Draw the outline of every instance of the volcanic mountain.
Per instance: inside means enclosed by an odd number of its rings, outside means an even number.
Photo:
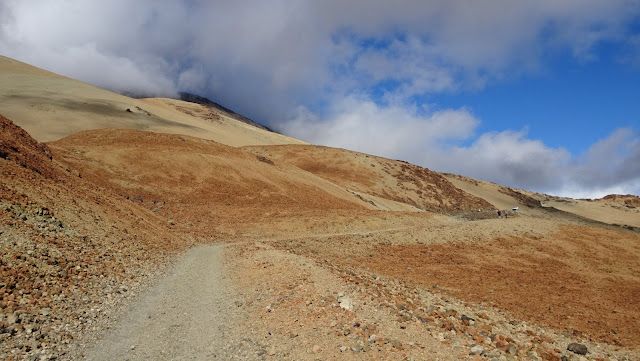
[[[609,196],[599,200],[575,200],[520,190],[459,175],[444,174],[398,160],[310,144],[250,124],[222,106],[164,98],[133,99],[0,56],[0,257],[0,359],[176,359],[185,358],[304,359],[348,357],[358,359],[561,359],[589,349],[584,358],[636,359],[640,342],[640,273],[640,207],[635,196]],[[498,218],[497,210],[509,210],[509,217]],[[227,320],[222,327],[205,320]]]

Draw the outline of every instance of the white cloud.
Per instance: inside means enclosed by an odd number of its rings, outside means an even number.
[[[566,150],[550,148],[539,141],[526,138],[526,132],[502,131],[504,132],[485,133],[467,147],[456,147],[448,151],[443,151],[433,160],[439,169],[452,172],[472,175],[478,178],[496,182],[500,184],[513,185],[531,189],[551,189],[561,184],[563,179],[558,179],[558,175],[564,174],[563,167],[569,159],[569,154]]]
[[[209,76],[205,68],[201,65],[195,65],[181,72],[180,73],[177,80],[177,86],[180,90],[189,92],[194,93],[199,93],[203,91],[207,86],[207,82],[210,82]]]
[[[380,106],[365,98],[350,97],[337,102],[324,118],[303,108],[291,121],[282,124],[280,131],[317,144],[350,149],[395,159],[399,159],[425,166],[437,171],[456,173],[515,187],[561,195],[570,195],[590,198],[603,196],[612,192],[640,194],[640,134],[629,128],[617,129],[607,137],[596,143],[582,155],[575,159],[566,149],[549,147],[539,140],[528,139],[526,130],[514,131],[489,132],[474,136],[480,121],[465,109],[445,110],[430,112],[422,112],[408,106]]]
[[[319,98],[370,90],[361,88],[375,86],[379,80],[394,80],[400,83],[396,95],[402,96],[480,86],[494,77],[536,69],[543,54],[552,48],[571,47],[578,56],[589,58],[592,47],[604,39],[614,39],[624,34],[624,26],[640,9],[636,2],[622,0],[605,2],[594,0],[520,2],[493,0],[480,3],[465,3],[442,0],[425,2],[403,1],[295,1],[285,0],[232,2],[142,0],[134,2],[121,0],[107,1],[68,0],[62,3],[39,0],[8,0],[3,3],[0,45],[1,53],[104,86],[109,86],[114,73],[108,72],[100,78],[98,71],[90,78],[84,70],[67,69],[60,65],[68,60],[67,48],[89,49],[100,55],[95,59],[112,60],[119,64],[125,59],[138,66],[136,78],[143,76],[149,92],[157,91],[157,78],[171,80],[164,92],[178,91],[184,69],[202,66],[217,83],[204,89],[231,106],[238,106],[251,115],[274,122],[292,112],[296,105],[305,105]],[[362,40],[388,41],[389,46],[363,48]],[[269,106],[246,98],[247,89],[251,89],[250,95],[267,99]],[[120,78],[127,78],[132,67],[126,66],[120,73]],[[334,72],[336,66],[346,66],[349,72]]]
[[[587,152],[577,159],[572,165],[573,171],[577,177],[573,182],[584,187],[609,187],[622,184],[633,185],[637,186],[640,181],[640,133],[630,128],[622,128],[616,130],[607,137],[597,142],[589,148]],[[636,188],[636,192],[640,189]]]
[[[422,152],[440,143],[465,139],[473,135],[478,121],[470,112],[464,109],[438,111],[426,114],[419,114],[418,108],[407,106],[394,106],[382,107],[367,98],[349,97],[333,102],[335,107],[330,110],[330,115],[323,119],[304,108],[299,109],[298,115],[290,121],[280,125],[279,129],[285,133],[314,143],[351,149],[367,153],[408,160],[407,155],[416,152]]]

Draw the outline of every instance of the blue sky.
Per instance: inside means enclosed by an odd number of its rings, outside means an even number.
[[[176,1],[163,0],[113,1],[72,0],[53,2],[42,0],[6,0],[0,3],[0,53],[8,56],[115,91],[171,97],[183,90],[203,95],[286,134],[317,144],[340,147],[407,161],[439,171],[452,172],[520,188],[560,195],[595,198],[611,193],[640,194],[640,1],[636,0],[544,0],[534,1],[488,0],[482,2],[438,0],[424,2],[368,0]]]
[[[618,47],[610,46],[598,53],[598,58],[585,63],[566,55],[545,64],[545,72],[528,75],[496,82],[481,89],[452,94],[442,94],[426,97],[425,101],[434,103],[443,108],[467,106],[483,121],[476,131],[481,132],[504,129],[528,129],[528,134],[531,138],[544,140],[545,144],[554,147],[564,147],[575,155],[584,152],[596,141],[606,136],[613,128],[630,127],[638,127],[640,123],[640,67],[622,63],[614,58],[624,51]]]

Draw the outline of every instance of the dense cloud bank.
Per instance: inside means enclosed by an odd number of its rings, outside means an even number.
[[[640,194],[640,136],[637,129],[614,129],[586,152],[578,155],[527,137],[527,129],[497,129],[493,132],[477,133],[482,120],[473,115],[473,109],[445,109],[415,101],[431,94],[450,94],[481,89],[497,81],[541,71],[545,54],[568,50],[577,61],[590,61],[597,57],[596,46],[604,42],[617,42],[632,50],[620,56],[626,64],[640,64],[640,37],[629,30],[640,9],[639,1],[614,1],[584,0],[526,2],[499,0],[468,3],[444,0],[424,2],[406,1],[214,1],[124,0],[102,1],[70,0],[64,2],[11,0],[0,2],[0,52],[8,56],[115,91],[170,96],[182,91],[201,94],[285,133],[317,143],[359,150],[389,157],[404,159],[437,170],[454,172],[514,186],[574,196],[601,196],[610,192]]]

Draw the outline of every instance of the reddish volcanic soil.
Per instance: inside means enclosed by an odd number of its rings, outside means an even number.
[[[565,226],[560,231],[541,238],[517,236],[500,237],[487,243],[475,244],[458,243],[435,245],[409,245],[380,247],[374,257],[359,260],[375,271],[422,285],[437,285],[452,295],[468,301],[489,303],[512,313],[515,317],[586,335],[595,340],[637,348],[640,343],[640,235],[586,227]]]

